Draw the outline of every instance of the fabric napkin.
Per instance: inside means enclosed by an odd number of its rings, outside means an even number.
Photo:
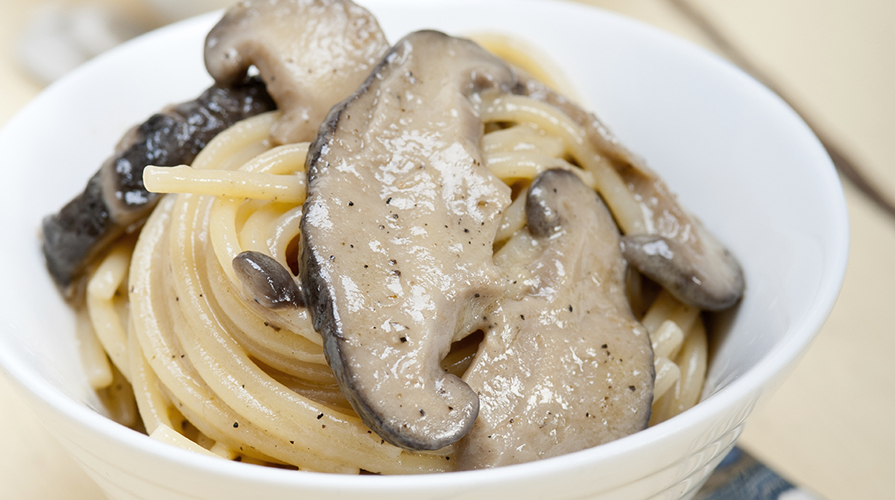
[[[794,485],[781,477],[773,471],[740,448],[735,447],[724,459],[709,478],[694,500],[822,500],[818,496]]]

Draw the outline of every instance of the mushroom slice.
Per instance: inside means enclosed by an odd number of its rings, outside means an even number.
[[[217,82],[197,99],[163,110],[126,134],[111,157],[90,180],[85,190],[54,215],[46,217],[43,223],[43,247],[50,273],[64,295],[70,298],[76,294],[73,283],[93,258],[124,232],[138,228],[159,199],[159,195],[147,192],[141,179],[145,165],[167,166],[190,164],[199,152],[214,136],[239,120],[276,108],[274,100],[283,111],[283,117],[275,132],[280,142],[310,141],[329,109],[356,89],[388,47],[376,21],[366,11],[346,0],[272,0],[241,2],[230,10],[212,30],[206,40],[206,66]],[[245,78],[250,64],[257,65],[267,86],[258,77]]]
[[[647,331],[634,317],[626,300],[624,278],[627,265],[619,250],[619,234],[611,215],[597,194],[568,170],[547,170],[532,182],[526,200],[527,230],[518,231],[495,256],[495,260],[516,284],[488,315],[491,321],[477,355],[463,379],[479,393],[481,409],[474,427],[460,443],[460,469],[485,468],[537,460],[592,447],[645,429],[650,417],[654,379],[653,356]]]
[[[438,365],[453,341],[480,328],[483,309],[504,291],[504,280],[492,260],[492,245],[504,208],[509,205],[510,189],[485,168],[480,147],[483,125],[470,100],[477,93],[509,91],[516,83],[512,69],[471,42],[430,30],[409,34],[390,51],[355,95],[333,109],[308,153],[308,196],[304,206],[299,268],[307,305],[323,338],[326,356],[343,392],[363,421],[384,439],[400,447],[416,450],[441,448],[463,437],[477,416],[479,402],[474,392],[457,377],[443,372]]]
[[[248,292],[259,305],[269,309],[298,308],[304,306],[301,290],[289,271],[275,259],[265,254],[255,251],[243,251],[232,260],[232,267]]]
[[[695,218],[684,210],[665,184],[643,161],[624,147],[595,116],[531,78],[523,76],[525,94],[549,104],[562,111],[585,130],[586,136],[596,153],[611,164],[635,196],[644,218],[642,233],[628,234],[622,239],[624,257],[637,269],[666,288],[682,302],[707,310],[722,310],[734,305],[744,292],[745,282],[742,270],[736,258]]]
[[[347,0],[259,0],[239,2],[228,10],[223,18],[207,35],[205,49],[205,63],[208,71],[219,85],[228,85],[243,78],[251,65],[256,67],[283,115],[272,131],[272,138],[280,143],[310,142],[316,135],[317,129],[331,107],[352,93],[362,82],[388,49],[389,45],[376,20],[368,11]]]
[[[624,236],[621,241],[623,256],[642,273],[663,286],[681,301],[693,306],[710,311],[720,311],[733,306],[742,295],[745,281],[737,259],[697,222],[691,222],[692,235],[688,235],[684,241],[658,234],[637,234]]]
[[[191,163],[199,152],[217,134],[238,121],[276,108],[260,79],[252,79],[226,87],[212,86],[196,99],[167,108],[130,130],[120,141],[113,156],[106,160],[81,193],[56,213],[46,217],[42,222],[43,249],[50,274],[65,296],[71,297],[74,293],[73,283],[93,257],[126,231],[141,224],[161,196],[148,192],[143,185],[142,172],[146,165],[171,166]]]

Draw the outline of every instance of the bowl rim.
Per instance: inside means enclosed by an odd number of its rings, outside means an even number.
[[[554,1],[551,7],[571,10],[586,9],[639,34],[659,39],[664,44],[691,57],[707,59],[723,71],[735,73],[745,89],[763,99],[770,99],[797,124],[797,133],[809,135],[815,150],[818,180],[829,198],[833,218],[828,225],[837,243],[824,262],[825,272],[805,314],[790,326],[789,331],[776,347],[735,380],[682,415],[624,438],[596,447],[540,461],[490,469],[438,474],[380,476],[355,476],[304,471],[283,470],[215,459],[167,445],[113,422],[71,398],[47,382],[35,371],[0,348],[0,368],[20,391],[35,396],[39,402],[57,415],[94,434],[107,436],[115,445],[126,447],[156,459],[215,476],[226,476],[244,481],[269,483],[287,486],[337,488],[341,491],[389,491],[422,488],[432,489],[474,486],[549,475],[556,471],[573,469],[623,455],[637,452],[686,429],[707,421],[739,403],[755,399],[767,392],[769,383],[783,375],[806,350],[827,318],[838,296],[845,274],[849,243],[848,217],[842,187],[831,160],[806,123],[777,95],[725,60],[692,43],[631,18],[595,7],[564,1]],[[46,89],[15,115],[0,131],[1,136],[43,99],[63,88],[68,80],[103,64],[111,56],[107,53],[95,58]],[[169,25],[142,36],[111,51],[116,53],[136,43],[151,43],[154,39],[209,23],[221,15],[218,11]],[[411,0],[370,0],[361,3],[375,11],[375,4],[410,4]],[[526,9],[543,2],[536,0],[514,0],[514,5],[527,4]],[[436,0],[433,5],[449,4],[451,0]]]

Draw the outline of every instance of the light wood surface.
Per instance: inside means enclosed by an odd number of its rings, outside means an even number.
[[[851,254],[843,290],[832,314],[810,350],[784,384],[751,418],[739,444],[789,479],[830,500],[895,499],[895,427],[889,423],[895,411],[895,376],[890,364],[895,347],[895,294],[890,287],[895,283],[895,223],[847,184],[845,192],[850,212]],[[895,195],[895,41],[895,3],[891,0],[723,0],[691,0],[771,75],[817,125],[865,168],[875,184]],[[103,498],[99,490],[40,425],[0,374],[0,441],[6,445],[0,456],[0,498],[95,500]],[[41,2],[0,1],[0,126],[42,89],[22,73],[13,56],[17,36]],[[637,18],[711,48],[709,41],[665,0],[579,0]],[[149,10],[137,0],[104,0],[91,3],[113,4],[124,11],[148,16]],[[56,0],[55,4],[86,3],[78,0]]]

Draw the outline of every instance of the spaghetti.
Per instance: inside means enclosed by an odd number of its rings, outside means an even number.
[[[83,357],[95,389],[108,392],[117,385],[134,389],[109,395],[117,418],[162,441],[191,450],[233,460],[318,471],[348,473],[369,472],[397,474],[453,470],[454,444],[434,452],[409,452],[386,443],[363,425],[340,391],[324,357],[321,340],[304,309],[271,309],[260,306],[245,292],[230,262],[244,250],[265,253],[296,274],[296,249],[305,190],[306,142],[273,147],[268,140],[279,113],[271,112],[239,122],[214,138],[189,167],[147,168],[143,179],[150,192],[173,193],[164,198],[141,230],[138,241],[128,237],[117,242],[90,274],[87,290]],[[487,169],[512,188],[514,200],[506,209],[493,245],[496,251],[515,233],[525,229],[524,195],[533,178],[546,169],[561,168],[572,172],[607,201],[623,231],[637,231],[645,224],[637,203],[615,170],[590,151],[582,128],[556,108],[524,96],[504,96],[479,106],[487,131],[482,142]],[[656,378],[651,424],[659,423],[695,405],[700,396],[707,363],[707,336],[699,310],[681,303],[665,290],[653,294],[639,288],[642,279],[635,275],[629,284],[632,306],[650,335],[655,358]],[[461,340],[442,363],[445,369],[461,376],[475,354],[476,338]]]

